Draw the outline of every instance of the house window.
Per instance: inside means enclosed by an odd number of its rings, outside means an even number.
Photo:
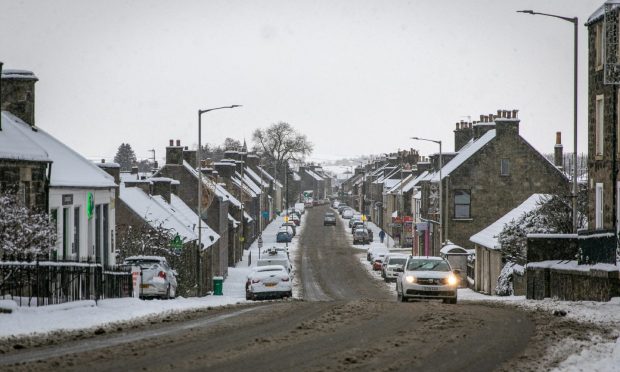
[[[601,21],[600,23],[596,25],[595,32],[595,62],[596,70],[602,69],[603,65],[603,29],[603,25]]]
[[[74,222],[74,237],[72,253],[75,255],[79,253],[80,243],[80,207],[75,207],[74,210],[74,216],[73,214]]]
[[[604,132],[604,95],[596,95],[595,116],[595,155],[600,158],[603,154],[603,148],[604,142],[603,138]]]
[[[470,209],[471,205],[470,190],[454,190],[454,209],[455,213],[454,217],[458,219],[466,219],[471,217]]]
[[[595,196],[595,229],[603,229],[603,183],[596,183]]]
[[[510,163],[509,159],[501,159],[500,162],[500,172],[501,176],[509,176],[510,174]]]

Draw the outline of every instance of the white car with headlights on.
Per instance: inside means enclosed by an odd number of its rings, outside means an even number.
[[[256,267],[248,276],[246,284],[246,300],[254,300],[262,298],[277,298],[292,297],[292,281],[287,269],[280,265],[271,265],[265,266]]]
[[[405,264],[403,272],[399,275],[396,281],[397,300],[407,302],[409,298],[427,299],[441,299],[446,303],[456,304],[457,300],[458,276],[453,271],[448,261],[440,257],[420,256],[409,256]]]

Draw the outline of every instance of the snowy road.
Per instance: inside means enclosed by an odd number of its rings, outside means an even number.
[[[294,252],[304,301],[282,301],[245,304],[224,308],[166,315],[146,325],[140,325],[43,348],[20,350],[0,357],[1,364],[9,364],[18,360],[26,363],[9,367],[13,370],[74,370],[105,371],[128,370],[208,370],[212,371],[315,370],[438,370],[480,371],[493,370],[546,370],[565,359],[570,350],[556,349],[557,353],[550,356],[547,352],[551,345],[562,343],[568,337],[579,338],[597,331],[604,337],[604,330],[577,324],[567,319],[520,310],[512,306],[465,301],[453,306],[430,300],[398,304],[389,288],[360,264],[360,249],[352,247],[346,230],[340,227],[323,227],[322,220],[326,207],[315,207],[304,215],[304,231]]]

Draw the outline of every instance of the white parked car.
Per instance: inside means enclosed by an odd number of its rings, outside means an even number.
[[[178,273],[169,266],[165,257],[157,256],[131,256],[124,260],[123,265],[132,266],[139,266],[141,270],[140,298],[152,298],[156,297],[170,299],[176,297],[177,281],[176,277]]]
[[[354,210],[349,208],[350,209],[345,209],[342,213],[342,218],[346,219],[350,219],[352,218],[354,214]]]
[[[261,258],[257,260],[256,266],[262,266],[279,265],[285,268],[289,274],[292,272],[292,265],[290,261],[288,255],[288,251],[284,252],[272,249],[270,249],[267,254],[261,255]]]
[[[440,257],[416,256],[409,256],[405,265],[404,272],[399,275],[396,281],[397,300],[407,302],[409,298],[431,299],[441,299],[446,303],[457,304],[457,299],[458,277],[453,271],[448,261]]]
[[[382,276],[386,282],[392,281],[396,281],[399,274],[404,271],[404,266],[406,262],[408,256],[404,254],[394,253],[389,253],[385,258],[383,262],[382,269]]]
[[[262,298],[277,298],[292,297],[292,281],[286,269],[280,265],[270,265],[266,266],[261,266],[257,267],[248,275],[246,283],[246,300],[254,300]]]

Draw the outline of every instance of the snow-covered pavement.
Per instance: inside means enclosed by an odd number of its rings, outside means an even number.
[[[208,295],[204,297],[178,298],[171,300],[141,300],[133,298],[111,299],[102,300],[97,303],[93,301],[81,301],[42,307],[18,307],[12,300],[0,300],[0,308],[9,308],[13,311],[8,314],[0,312],[0,338],[38,334],[62,330],[76,330],[103,326],[113,323],[133,321],[152,316],[197,309],[229,305],[248,302],[245,298],[245,282],[248,274],[255,265],[259,255],[257,241],[255,241],[248,250],[244,252],[244,258],[233,268],[229,268],[229,272],[223,286],[223,296]],[[275,245],[277,231],[283,222],[283,217],[277,217],[266,228],[263,232],[264,249]],[[304,216],[302,216],[301,229],[297,229],[297,236],[288,244],[291,261],[295,259],[299,237],[304,225]],[[294,298],[299,292],[299,284],[294,278]],[[251,265],[247,265],[251,254]]]

